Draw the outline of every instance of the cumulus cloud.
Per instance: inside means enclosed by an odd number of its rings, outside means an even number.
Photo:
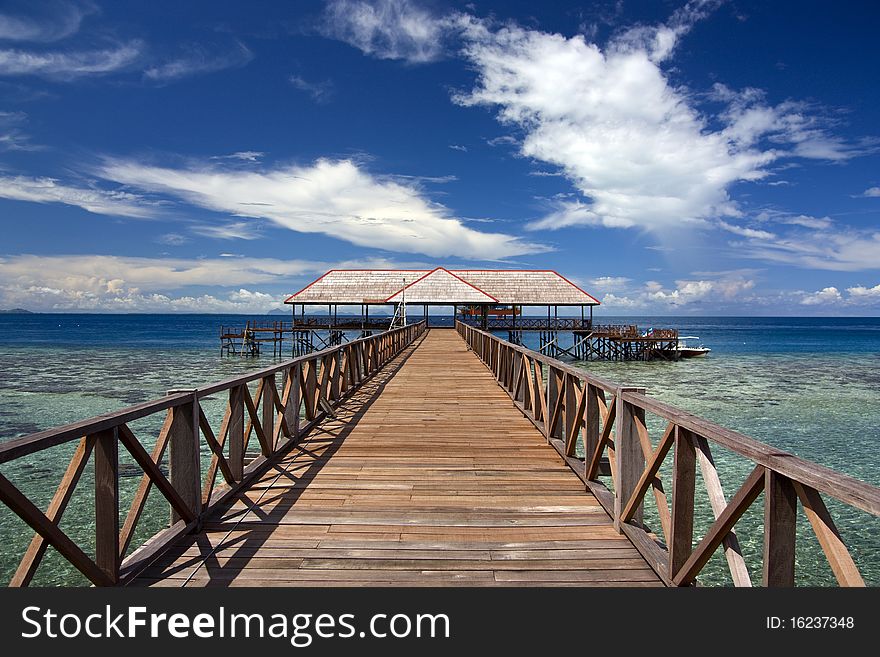
[[[448,19],[436,15],[408,0],[377,0],[373,2],[362,0],[331,0],[326,7],[321,27],[323,35],[345,42],[366,54],[381,59],[398,59],[413,63],[424,63],[440,59],[444,53],[444,43],[450,23]]]
[[[609,310],[618,309],[636,309],[646,311],[661,311],[693,305],[714,305],[750,301],[751,297],[745,295],[755,287],[755,281],[736,273],[732,273],[719,276],[713,279],[704,278],[676,280],[673,287],[665,285],[657,281],[648,281],[639,285],[634,285],[630,279],[621,277],[613,278],[604,277],[593,280],[596,288],[602,292],[609,290],[602,298],[602,302]]]
[[[523,155],[558,166],[584,196],[584,200],[560,202],[554,211],[532,226],[537,229],[579,225],[659,227],[716,216],[738,215],[726,192],[727,186],[739,180],[757,180],[765,175],[760,168],[771,161],[774,155],[749,148],[738,148],[721,132],[709,130],[704,119],[689,104],[685,93],[671,86],[658,62],[676,37],[674,31],[659,37],[663,44],[646,47],[646,36],[629,34],[624,42],[614,42],[604,51],[579,35],[572,38],[511,26],[493,32],[478,23],[470,29],[464,55],[477,67],[478,84],[471,92],[454,97],[459,104],[497,107],[499,121],[522,128],[526,135],[520,149]]]
[[[141,55],[143,47],[140,41],[136,40],[104,49],[84,51],[40,52],[11,49],[0,49],[0,75],[11,76],[19,76],[32,75],[61,80],[71,80],[87,76],[103,75],[130,67]]]
[[[759,180],[769,175],[767,165],[783,156],[839,161],[868,151],[867,144],[851,144],[829,133],[827,121],[809,114],[806,104],[792,102],[768,106],[761,91],[753,89],[734,91],[720,84],[704,96],[674,85],[664,65],[685,33],[719,3],[691,2],[660,26],[638,26],[621,33],[602,48],[582,35],[570,37],[509,25],[496,29],[486,21],[460,16],[457,25],[462,32],[464,55],[477,71],[477,83],[469,92],[456,94],[453,101],[465,106],[483,106],[496,109],[499,122],[522,130],[525,136],[520,145],[521,155],[556,166],[575,186],[582,197],[556,202],[547,215],[531,224],[533,229],[552,229],[580,225],[661,229],[673,225],[739,217],[742,213],[727,191],[737,182]],[[721,103],[721,110],[709,115],[701,103]]]
[[[839,291],[836,287],[830,286],[814,293],[805,295],[801,301],[801,304],[806,305],[813,305],[834,304],[842,301],[842,297]]]
[[[0,40],[36,42],[50,42],[60,40],[74,34],[79,31],[81,23],[86,16],[98,10],[91,2],[62,2],[55,0],[46,3],[42,8],[44,15],[40,16],[34,16],[14,15],[10,13],[0,13]]]
[[[870,287],[866,287],[861,285],[847,288],[847,292],[849,293],[851,302],[855,303],[872,302],[876,302],[880,301],[880,284]]]
[[[150,67],[144,71],[145,77],[155,82],[170,82],[196,75],[220,71],[225,69],[242,67],[253,59],[253,54],[244,44],[237,42],[231,50],[220,52],[212,51],[200,45],[191,45],[185,48],[183,53],[178,57]]]
[[[545,246],[527,242],[509,234],[481,232],[468,227],[445,207],[427,200],[416,185],[372,175],[351,160],[322,159],[310,166],[290,166],[258,171],[231,170],[213,167],[187,168],[164,168],[123,160],[108,160],[100,171],[101,177],[143,190],[166,194],[207,209],[251,219],[266,219],[280,226],[300,232],[320,233],[361,246],[410,253],[420,253],[436,257],[457,256],[482,260],[503,258],[549,250]]]
[[[865,197],[880,197],[880,187],[872,187],[865,190],[860,196]]]
[[[63,184],[53,178],[37,178],[22,176],[0,176],[0,198],[41,203],[59,203],[79,207],[90,212],[103,215],[145,218],[153,215],[156,209],[140,196],[121,190],[105,190],[97,188],[83,188]]]
[[[0,258],[0,307],[20,307],[41,311],[174,312],[246,312],[261,313],[280,306],[286,296],[299,285],[331,268],[393,268],[397,266],[423,268],[426,263],[396,263],[381,259],[337,263],[302,260],[285,260],[264,258],[224,257],[200,259],[132,257],[97,255],[19,255]]]

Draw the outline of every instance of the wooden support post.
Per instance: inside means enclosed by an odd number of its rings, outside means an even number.
[[[200,442],[198,423],[198,405],[194,398],[193,402],[171,408],[171,425],[169,431],[169,478],[172,485],[188,508],[198,517],[201,512],[202,493],[201,486]],[[172,506],[171,511],[171,525],[182,518]]]
[[[561,404],[563,395],[562,386],[562,381],[563,377],[562,372],[550,366],[548,373],[547,392],[547,408],[550,415],[548,428],[547,433],[547,438],[559,438],[563,435],[560,429],[560,410],[557,406],[557,402]]]
[[[621,533],[620,518],[624,506],[632,495],[638,483],[645,466],[645,458],[635,423],[640,420],[644,424],[645,410],[623,400],[621,395],[628,392],[644,394],[645,388],[620,386],[617,393],[618,409],[616,428],[615,449],[617,476],[615,477],[614,528]],[[641,525],[643,519],[643,503],[634,512],[632,519]]]
[[[235,482],[242,481],[244,465],[244,400],[241,386],[235,386],[229,389],[229,405],[230,413],[228,442],[229,446],[229,466]]]
[[[262,410],[262,416],[261,423],[268,445],[270,454],[275,450],[274,435],[275,408],[274,406],[276,377],[274,373],[263,378],[262,400],[261,398]]]
[[[95,470],[95,527],[96,531],[95,562],[98,567],[114,585],[118,583],[120,563],[119,544],[118,437],[118,431],[115,427],[95,434],[94,458]]]
[[[671,534],[669,542],[669,562],[668,571],[670,578],[676,574],[691,555],[693,548],[694,499],[696,467],[696,450],[689,431],[675,426],[675,452],[674,457],[671,525]]]
[[[600,389],[590,383],[584,383],[587,387],[586,395],[587,395],[585,415],[584,441],[585,449],[585,456],[588,461],[590,457],[595,451],[601,434],[600,429],[600,412],[599,408],[600,396],[604,394]]]
[[[784,476],[773,471],[768,468],[765,473],[764,494],[764,544],[763,567],[763,585],[767,587],[792,587],[795,583],[795,562],[797,495],[791,480]]]
[[[575,377],[569,374],[565,374],[564,379],[564,412],[562,425],[562,435],[564,440],[568,440],[568,438],[574,429],[576,423],[580,422],[582,418],[576,417],[578,409],[578,395],[579,391],[577,386]],[[577,439],[577,434],[572,442],[572,446],[576,445]],[[578,426],[577,432],[580,431]]]

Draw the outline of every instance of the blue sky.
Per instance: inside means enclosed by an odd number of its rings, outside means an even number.
[[[875,3],[788,2],[454,2],[407,0],[300,2],[126,2],[10,0],[0,6],[0,306],[35,310],[133,312],[263,312],[331,267],[476,267],[555,268],[603,301],[606,314],[876,315],[880,306],[880,52],[875,42],[880,9]]]

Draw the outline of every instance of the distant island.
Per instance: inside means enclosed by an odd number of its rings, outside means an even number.
[[[0,309],[0,314],[34,314],[33,312],[25,309],[19,308],[14,308],[12,309]]]

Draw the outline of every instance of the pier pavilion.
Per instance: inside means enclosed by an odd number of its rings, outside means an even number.
[[[331,325],[339,325],[337,312],[340,305],[360,307],[360,324],[370,329],[370,307],[390,308],[399,325],[420,306],[425,321],[430,325],[429,307],[452,307],[454,316],[483,329],[532,330],[585,329],[591,326],[594,306],[599,305],[599,301],[557,272],[549,270],[454,270],[439,267],[432,270],[382,270],[372,269],[350,270],[331,270],[288,298],[285,303],[293,306],[294,324],[297,319],[296,307],[300,310],[300,323],[304,323],[306,306],[327,307]],[[546,316],[523,317],[523,308],[546,310]],[[559,318],[560,306],[564,313],[579,312],[581,318]],[[383,328],[389,328],[386,319]]]
[[[390,269],[332,269],[285,300],[291,307],[291,321],[250,322],[244,327],[220,327],[221,353],[241,355],[259,355],[262,344],[271,343],[276,356],[283,356],[284,342],[289,336],[292,356],[304,355],[319,349],[338,345],[352,337],[368,337],[374,333],[421,321],[429,328],[445,328],[431,325],[429,308],[450,307],[455,321],[487,331],[506,332],[508,341],[522,346],[524,332],[539,332],[538,351],[542,354],[579,360],[673,360],[677,358],[678,332],[674,329],[653,329],[644,332],[634,325],[594,324],[593,308],[601,302],[554,270],[455,270],[438,267],[432,270]],[[314,309],[326,310],[326,315],[315,313]]]

